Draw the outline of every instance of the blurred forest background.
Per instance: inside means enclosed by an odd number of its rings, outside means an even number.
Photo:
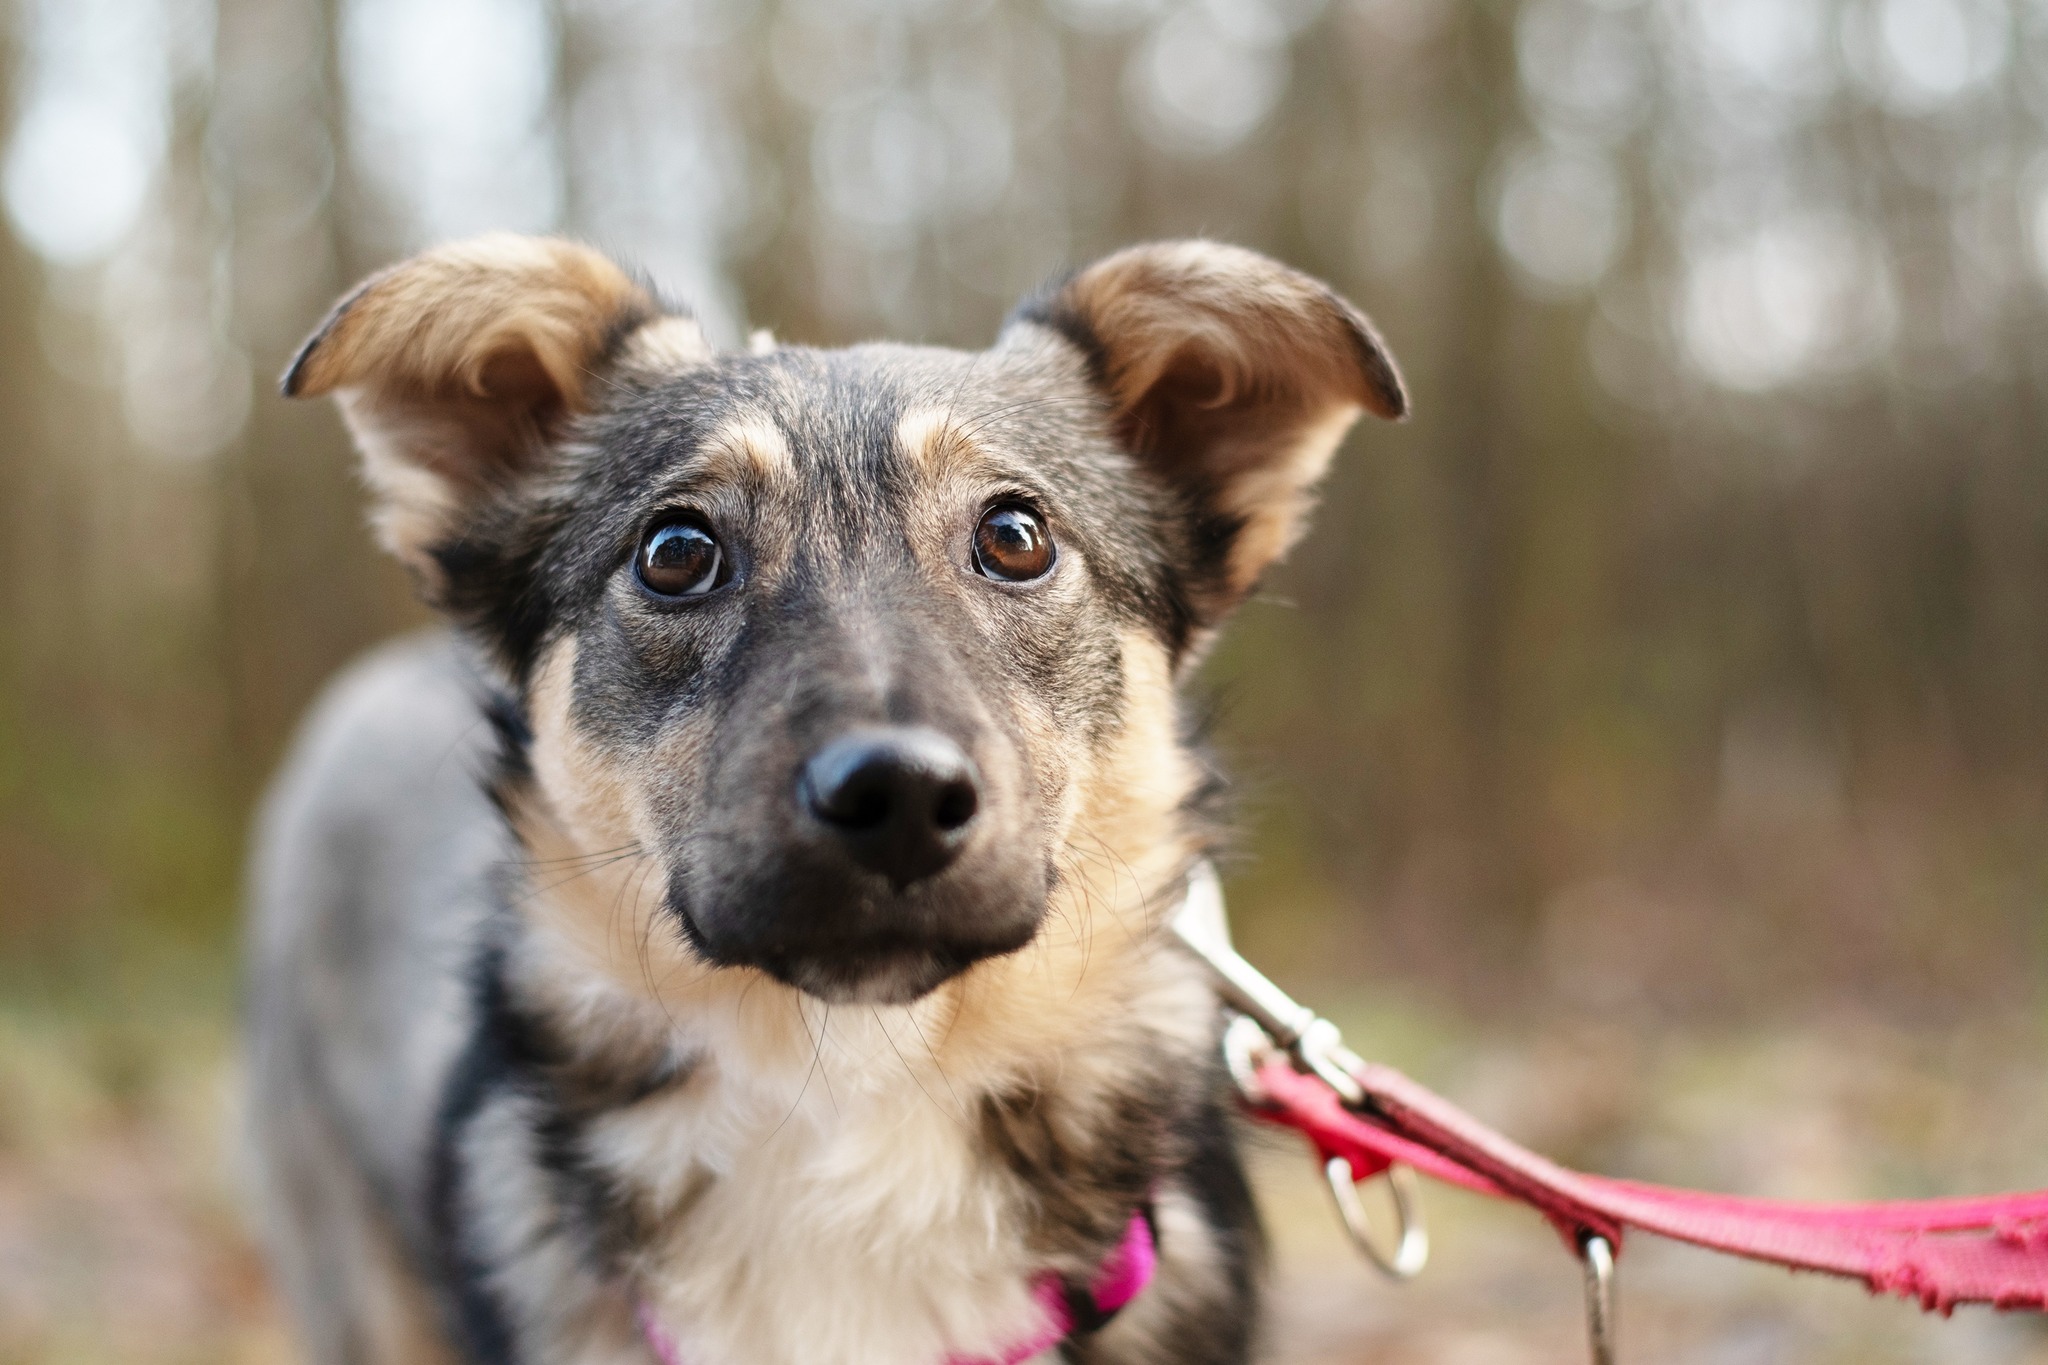
[[[1206,669],[1247,830],[1231,870],[1240,938],[1277,977],[1351,1019],[1361,1049],[1404,1062],[1527,1139],[1612,1171],[1814,1197],[2045,1183],[2048,907],[2048,3],[2015,0],[3,0],[0,13],[0,1161],[0,1361],[280,1359],[281,1343],[225,1175],[238,865],[251,802],[320,681],[365,644],[423,620],[397,570],[375,556],[336,417],[276,399],[273,377],[326,304],[357,276],[427,242],[492,227],[570,232],[644,266],[730,343],[757,325],[806,343],[891,337],[980,346],[1015,296],[1062,268],[1140,237],[1202,233],[1257,246],[1328,279],[1377,318],[1411,375],[1418,418],[1361,432],[1338,466],[1316,530]],[[1571,1268],[1523,1221],[1453,1240],[1438,1287],[1397,1302],[1344,1262],[1303,1188],[1274,1174],[1286,1301],[1285,1360],[1577,1360]],[[1922,1330],[1907,1310],[1646,1248],[1629,1325],[1646,1361],[2044,1360],[2048,1336],[1985,1314]],[[1494,1216],[1447,1199],[1446,1218],[1484,1231]]]

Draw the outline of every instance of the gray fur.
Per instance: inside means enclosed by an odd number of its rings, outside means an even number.
[[[468,971],[494,902],[493,881],[517,848],[484,791],[495,744],[477,703],[481,677],[453,638],[439,632],[386,645],[338,677],[315,707],[260,813],[252,872],[247,1013],[250,1144],[273,1262],[317,1363],[372,1360],[372,1324],[405,1312],[388,1274],[419,1275],[421,1250],[429,1246],[428,1150],[450,1069],[474,1029]]]

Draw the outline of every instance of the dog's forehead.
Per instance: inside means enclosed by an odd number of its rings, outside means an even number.
[[[857,481],[871,490],[927,469],[935,450],[955,440],[1028,464],[1034,451],[1034,423],[1009,420],[1074,398],[1074,375],[1052,366],[1021,363],[1012,355],[876,342],[842,349],[783,348],[759,355],[729,355],[703,367],[674,375],[653,390],[650,415],[681,439],[669,447],[672,455],[734,460],[772,482],[790,479],[809,484]]]

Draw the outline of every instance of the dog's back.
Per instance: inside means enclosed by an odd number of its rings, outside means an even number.
[[[253,872],[250,954],[250,1133],[267,1240],[316,1361],[427,1359],[415,1271],[430,1231],[423,1226],[433,1126],[447,1074],[471,1029],[467,969],[497,871],[512,854],[509,839],[478,778],[494,754],[477,675],[455,640],[439,633],[406,639],[372,653],[334,682],[305,725],[259,819]]]

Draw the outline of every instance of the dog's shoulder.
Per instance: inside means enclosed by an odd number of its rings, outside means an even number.
[[[433,777],[445,761],[458,764],[488,747],[489,729],[482,721],[487,684],[470,650],[450,630],[428,629],[383,643],[351,663],[326,686],[303,722],[272,793],[270,813],[298,798],[374,796],[366,787],[391,785],[406,778]]]
[[[496,752],[484,676],[453,637],[439,632],[405,638],[374,650],[345,671],[314,706],[259,816],[253,853],[247,999],[252,1097],[259,1110],[311,1114],[345,1146],[395,1207],[416,1206],[439,1092],[469,1030],[468,965],[496,903],[499,871],[516,854],[485,789]]]
[[[490,814],[481,792],[496,747],[488,718],[489,684],[467,649],[449,632],[432,631],[400,638],[374,649],[345,669],[326,689],[309,713],[258,815],[254,889],[260,907],[280,880],[300,882],[323,869],[351,880],[371,870],[350,864],[361,859],[389,860],[392,850],[378,841],[394,832],[404,844],[430,839]]]

